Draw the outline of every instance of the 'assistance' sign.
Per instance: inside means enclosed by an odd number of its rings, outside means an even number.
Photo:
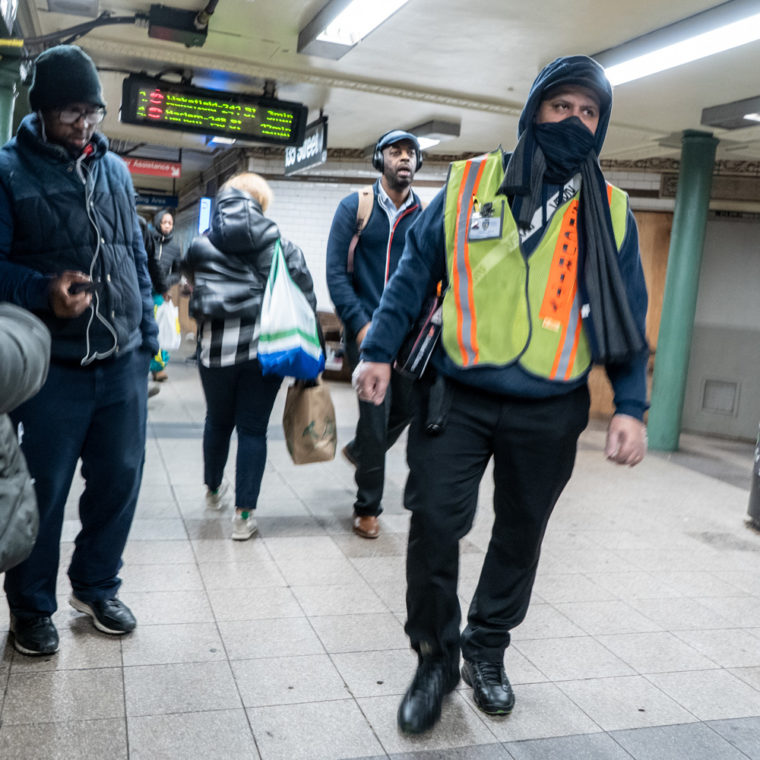
[[[143,158],[121,157],[131,174],[153,176],[171,178],[177,178],[181,177],[181,163],[162,160]]]

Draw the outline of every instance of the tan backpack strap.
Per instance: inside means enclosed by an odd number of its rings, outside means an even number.
[[[366,226],[372,213],[374,205],[374,190],[372,185],[367,185],[356,191],[358,194],[358,202],[355,232],[349,244],[346,269],[349,274],[353,274],[353,269],[355,250],[363,230]]]

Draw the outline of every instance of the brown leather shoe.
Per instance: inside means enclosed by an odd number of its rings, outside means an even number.
[[[379,535],[380,531],[378,517],[371,515],[365,516],[355,515],[353,521],[353,532],[359,536],[368,539],[376,539]]]
[[[355,468],[358,467],[358,463],[354,456],[351,448],[351,444],[348,444],[342,448],[341,452],[343,456],[349,464]]]

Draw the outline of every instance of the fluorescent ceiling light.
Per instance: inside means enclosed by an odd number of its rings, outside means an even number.
[[[236,138],[229,137],[225,136],[211,136],[206,138],[206,144],[212,146],[227,146],[235,144],[237,142]]]
[[[604,71],[613,86],[650,75],[760,39],[760,13],[746,19],[668,46],[656,51],[608,68]]]
[[[432,120],[406,130],[417,137],[421,149],[425,150],[438,144],[443,141],[452,139],[460,135],[460,124],[455,122],[450,122],[442,120]]]
[[[352,46],[356,44],[407,2],[409,0],[386,0],[382,2],[375,0],[353,0],[324,30],[317,38],[318,40]]]
[[[757,0],[733,0],[665,27],[593,56],[605,69],[605,73],[613,86],[631,81],[752,42],[760,39],[760,14],[758,10]]]
[[[329,58],[337,60],[341,57],[406,3],[409,0],[330,0],[299,34],[297,49],[299,53]]]
[[[760,120],[760,96],[744,99],[714,106],[703,109],[701,117],[701,123],[707,126],[718,127],[724,129],[737,129],[749,127],[757,127]]]

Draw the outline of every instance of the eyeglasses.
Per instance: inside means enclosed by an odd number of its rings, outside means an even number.
[[[103,107],[85,111],[77,109],[67,108],[56,111],[57,117],[60,122],[65,125],[73,125],[82,117],[87,124],[92,126],[101,123],[105,117],[106,111]]]

